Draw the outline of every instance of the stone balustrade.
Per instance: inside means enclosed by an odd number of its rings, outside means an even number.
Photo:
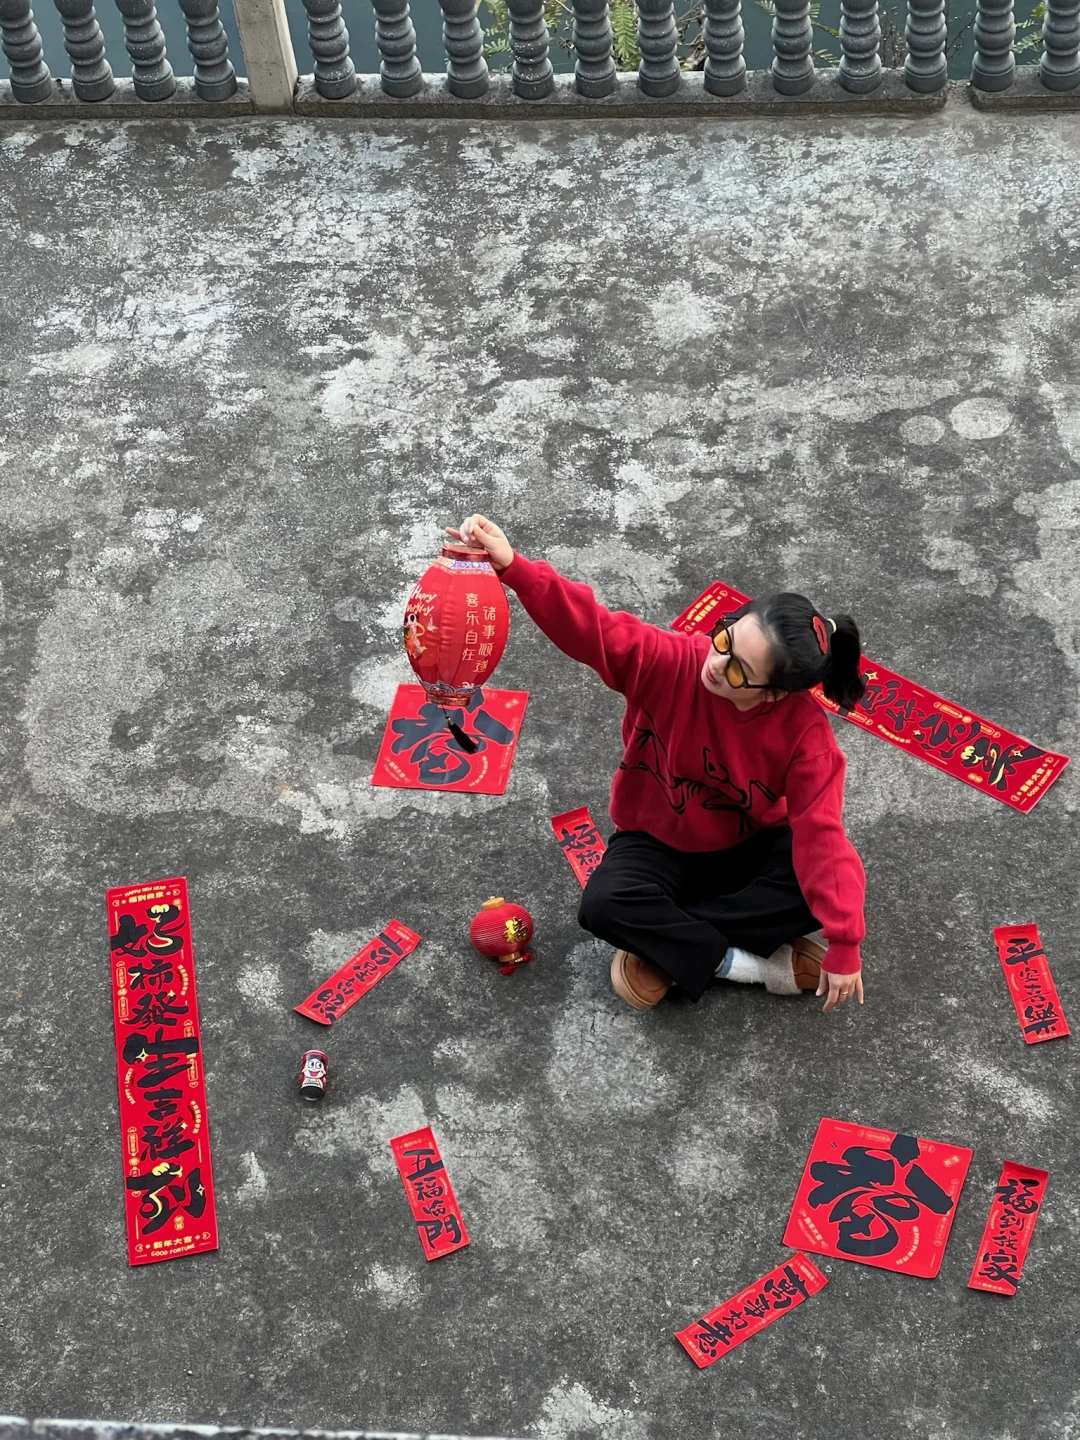
[[[109,112],[119,117],[148,113],[213,114],[222,111],[438,118],[471,113],[499,118],[544,112],[554,117],[839,113],[904,113],[941,108],[955,89],[947,74],[945,0],[908,0],[905,36],[907,55],[901,70],[881,66],[878,0],[842,0],[839,67],[823,67],[815,60],[809,0],[775,0],[772,68],[748,72],[743,58],[742,0],[704,0],[704,70],[682,69],[672,0],[637,0],[639,64],[636,74],[616,71],[608,0],[572,0],[575,73],[553,74],[543,0],[508,0],[511,65],[507,72],[489,73],[476,0],[441,0],[446,72],[426,75],[420,68],[408,0],[370,0],[381,65],[377,76],[357,74],[339,0],[305,0],[310,72],[300,73],[282,0],[234,0],[245,78],[237,78],[216,0],[160,0],[181,6],[194,73],[175,75],[153,0],[108,0],[122,12],[131,79],[114,78],[92,0],[53,0],[63,23],[71,77],[54,77],[46,66],[30,0],[0,0],[0,42],[10,67],[10,81],[0,83],[0,119]],[[982,108],[1080,109],[1080,0],[1047,0],[1039,62],[1017,65],[1013,0],[977,0],[970,98]]]

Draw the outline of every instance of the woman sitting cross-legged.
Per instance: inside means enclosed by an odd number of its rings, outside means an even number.
[[[617,830],[583,894],[579,916],[581,926],[615,947],[610,978],[618,995],[638,1011],[655,1006],[675,983],[695,1001],[717,979],[763,983],[774,994],[826,993],[825,1012],[863,992],[859,946],[864,936],[865,870],[842,825],[845,761],[827,716],[807,692],[820,682],[827,697],[848,710],[862,697],[859,633],[851,617],[824,618],[804,596],[784,592],[744,606],[718,624],[711,636],[672,632],[600,606],[588,586],[563,579],[549,564],[516,555],[501,528],[475,514],[449,533],[487,553],[492,565],[542,631],[567,655],[588,665],[627,700],[622,732],[625,751],[612,784],[610,811]],[[821,928],[829,946],[807,937]]]

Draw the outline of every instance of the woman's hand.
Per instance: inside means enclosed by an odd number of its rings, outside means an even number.
[[[860,971],[847,974],[836,974],[822,969],[816,993],[818,998],[827,992],[828,996],[822,1010],[826,1014],[837,1005],[845,1002],[855,995],[860,1005],[864,1004],[863,984]]]
[[[506,569],[514,559],[514,552],[504,533],[499,527],[482,515],[474,514],[465,519],[458,530],[446,526],[446,533],[472,548],[484,548],[493,567],[498,573]]]

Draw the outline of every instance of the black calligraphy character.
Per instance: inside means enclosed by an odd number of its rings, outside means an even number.
[[[981,770],[988,778],[989,787],[1000,792],[1007,791],[1017,763],[1043,756],[1046,752],[1036,747],[1028,745],[1003,745],[984,737],[965,746],[960,755],[961,761],[968,769]]]
[[[949,721],[938,712],[931,710],[919,714],[916,718],[917,722],[914,737],[925,751],[933,751],[945,759],[952,760],[958,745],[972,741],[981,732],[981,722],[976,719],[966,723]]]
[[[142,989],[159,990],[164,986],[172,983],[174,976],[174,965],[171,959],[153,956],[147,958],[141,963],[128,967],[129,986],[132,991]]]
[[[442,1180],[430,1178],[417,1180],[413,1182],[415,1199],[419,1201],[438,1199],[446,1194]]]
[[[443,1170],[444,1166],[441,1159],[435,1159],[436,1153],[435,1149],[431,1147],[421,1147],[403,1151],[403,1155],[414,1162],[414,1168],[405,1178],[414,1181]]]
[[[368,951],[369,959],[379,966],[385,966],[400,958],[404,954],[403,947],[396,942],[385,932],[381,932]]]
[[[183,1091],[178,1088],[163,1088],[147,1091],[145,1098],[152,1106],[147,1112],[152,1120],[161,1121],[177,1113],[179,1106],[175,1102],[183,1098]]]
[[[1033,1214],[1038,1211],[1040,1203],[1037,1193],[1041,1182],[1037,1177],[1012,1176],[995,1189],[995,1195],[1003,1204],[1020,1214]]]
[[[1046,1034],[1055,1029],[1059,1023],[1061,1017],[1053,1002],[1043,997],[1040,1004],[1029,1004],[1023,1007],[1023,1017],[1026,1022],[1022,1028],[1024,1034]]]
[[[462,1237],[457,1218],[452,1214],[443,1219],[421,1220],[417,1222],[418,1229],[426,1237],[427,1245],[434,1249],[435,1243],[444,1232],[448,1235],[453,1244],[460,1243]]]
[[[995,1283],[1004,1283],[1015,1292],[1019,1279],[1019,1268],[1015,1255],[1011,1255],[1006,1251],[986,1251],[981,1258],[980,1277]]]
[[[141,957],[146,954],[145,947],[139,943],[148,932],[148,926],[137,924],[134,916],[129,913],[124,913],[119,916],[117,933],[109,938],[112,952],[120,951],[133,957]]]
[[[186,1122],[179,1120],[172,1120],[158,1124],[147,1124],[143,1126],[141,1158],[155,1163],[161,1160],[178,1158],[184,1151],[194,1148],[195,1142],[185,1136]]]
[[[770,1301],[763,1288],[763,1292],[745,1302],[744,1314],[756,1319],[763,1319],[770,1309]]]
[[[182,949],[183,941],[183,926],[182,913],[179,907],[173,904],[157,904],[148,907],[146,912],[153,925],[153,933],[147,938],[145,943],[149,952],[163,956],[174,955]]]
[[[174,990],[166,994],[150,991],[141,995],[135,1004],[131,1018],[127,1023],[144,1029],[152,1025],[174,1025],[180,1017],[188,1013],[187,1003],[177,1002]]]
[[[151,1041],[144,1034],[132,1034],[126,1038],[122,1053],[125,1063],[143,1065],[144,1072],[137,1082],[139,1088],[147,1090],[163,1084],[176,1075],[184,1072],[188,1067],[189,1059],[199,1052],[199,1040],[195,1037],[175,1037],[163,1040],[163,1029],[158,1027],[155,1039]]]
[[[920,1153],[918,1141],[913,1136],[896,1135],[887,1151],[861,1146],[848,1147],[843,1153],[844,1163],[821,1161],[811,1163],[810,1174],[820,1184],[806,1197],[812,1208],[833,1204],[827,1219],[838,1226],[837,1247],[840,1253],[862,1258],[889,1255],[900,1239],[896,1223],[917,1220],[923,1207],[939,1215],[948,1214],[955,1202],[914,1160]]]
[[[788,1308],[792,1305],[795,1295],[801,1293],[803,1299],[809,1298],[807,1283],[790,1264],[784,1267],[783,1276],[777,1281],[771,1278],[766,1281],[762,1289],[770,1295],[773,1308],[779,1310]]]
[[[733,1333],[731,1327],[719,1321],[700,1320],[699,1329],[692,1338],[700,1353],[711,1359],[716,1357],[720,1343],[729,1348]]]
[[[443,710],[433,702],[424,702],[415,718],[404,717],[391,722],[391,729],[397,737],[390,746],[393,754],[408,753],[408,760],[418,768],[418,778],[432,785],[449,785],[465,779],[471,771],[470,756],[486,751],[489,742],[501,746],[509,745],[514,740],[514,732],[478,706],[482,703],[482,694],[478,692],[464,709]],[[450,727],[455,727],[467,743],[461,743]]]
[[[1004,958],[1004,963],[1009,966],[1030,962],[1045,955],[1044,949],[1037,947],[1033,941],[1027,937],[1018,935],[1007,937],[1006,952]]]
[[[145,1235],[154,1233],[166,1224],[179,1204],[196,1220],[204,1213],[207,1198],[199,1167],[194,1168],[185,1181],[182,1169],[177,1163],[166,1160],[157,1164],[146,1174],[127,1177],[125,1181],[126,1190],[143,1194],[138,1213],[144,1222],[141,1233]]]

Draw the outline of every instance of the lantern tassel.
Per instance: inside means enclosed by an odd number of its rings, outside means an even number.
[[[478,745],[459,726],[447,717],[448,728],[454,738],[463,749],[469,754],[477,753]]]

